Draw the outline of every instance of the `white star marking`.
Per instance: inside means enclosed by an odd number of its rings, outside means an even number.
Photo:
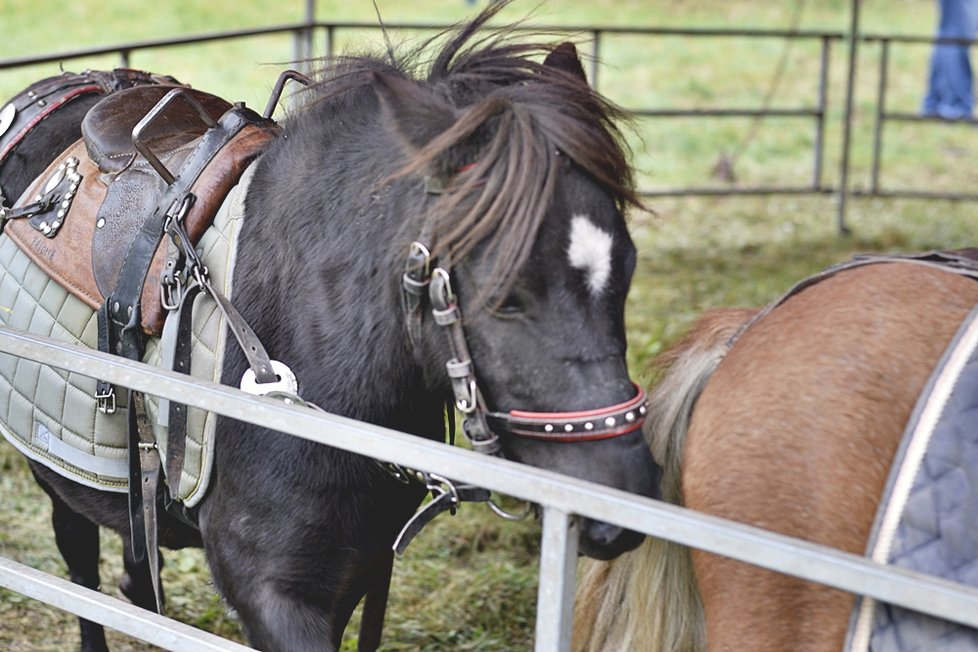
[[[603,292],[608,282],[611,271],[611,263],[612,237],[609,233],[595,225],[589,218],[583,215],[575,215],[572,219],[568,256],[571,266],[584,271],[587,275],[587,284],[593,296],[598,296]]]

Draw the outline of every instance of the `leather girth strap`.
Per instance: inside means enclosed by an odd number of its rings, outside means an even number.
[[[191,367],[193,306],[203,287],[195,282],[183,291],[179,305],[164,328],[162,365],[168,369],[189,375],[192,373]],[[183,472],[186,450],[188,406],[175,401],[161,401],[160,406],[161,418],[165,420],[167,436],[166,459],[166,476],[169,483],[178,484]],[[176,508],[176,504],[172,502],[167,506],[168,510],[188,521],[184,513]],[[171,494],[177,493],[171,489]]]

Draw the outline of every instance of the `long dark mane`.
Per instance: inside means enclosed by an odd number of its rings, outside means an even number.
[[[507,2],[494,3],[471,23],[443,33],[398,56],[390,48],[385,57],[342,57],[328,62],[314,90],[323,98],[332,98],[364,86],[376,73],[391,74],[418,85],[416,112],[426,112],[426,95],[453,106],[455,121],[431,141],[417,147],[395,177],[418,174],[437,177],[446,184],[446,191],[426,212],[433,254],[453,260],[464,258],[477,244],[484,243],[486,257],[495,261],[483,289],[488,294],[505,290],[526,262],[539,227],[551,203],[561,157],[565,157],[606,189],[623,212],[628,205],[639,206],[628,161],[629,152],[619,125],[628,121],[624,111],[593,91],[577,74],[543,62],[556,44],[521,40],[512,26],[495,30],[486,24]],[[410,152],[415,134],[400,133]]]

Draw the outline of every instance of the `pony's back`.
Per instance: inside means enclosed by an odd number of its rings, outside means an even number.
[[[708,313],[685,341],[666,356],[673,364],[653,396],[651,447],[665,469],[663,494],[693,509],[853,553],[862,554],[893,456],[920,391],[961,321],[978,301],[978,284],[972,279],[915,264],[870,264],[835,274],[796,293],[744,330],[727,353],[723,344],[748,313]],[[705,648],[765,651],[824,652],[841,649],[854,600],[853,594],[702,551],[654,541],[611,564],[585,568],[575,628],[577,650],[696,650]]]
[[[804,289],[758,321],[739,338],[702,393],[688,432],[683,459],[683,496],[687,507],[853,553],[862,555],[893,457],[921,389],[963,318],[978,301],[978,283],[968,278],[911,263],[873,264],[841,272]],[[733,645],[739,649],[806,652],[841,650],[854,598],[850,593],[697,550],[691,553],[707,619],[707,636],[711,646]]]

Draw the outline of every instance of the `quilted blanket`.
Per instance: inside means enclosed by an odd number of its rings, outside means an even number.
[[[96,379],[0,353],[0,433],[25,455],[80,483],[100,489],[121,492],[128,491],[127,415],[125,391],[117,400],[118,409],[110,415],[98,411],[95,399]],[[0,236],[0,324],[97,349],[97,313],[48,277],[9,238]],[[255,166],[250,167],[233,188],[198,246],[215,288],[232,298],[231,282],[238,236],[244,213],[244,197]],[[191,507],[198,503],[206,492],[210,476],[216,414],[191,408],[188,414],[188,438],[184,468],[180,478],[166,478],[172,496]],[[226,337],[225,318],[212,299],[201,292],[196,299],[193,318],[192,376],[219,383]],[[157,416],[162,412],[155,397],[147,396],[148,410],[165,463],[166,428]],[[143,362],[159,366],[162,354],[159,339],[149,338]]]
[[[978,307],[965,320],[929,380],[911,416],[893,466],[866,553],[876,561],[937,576],[978,588],[978,318]],[[856,602],[846,649],[856,652],[966,651],[978,651],[978,630],[865,598]]]

